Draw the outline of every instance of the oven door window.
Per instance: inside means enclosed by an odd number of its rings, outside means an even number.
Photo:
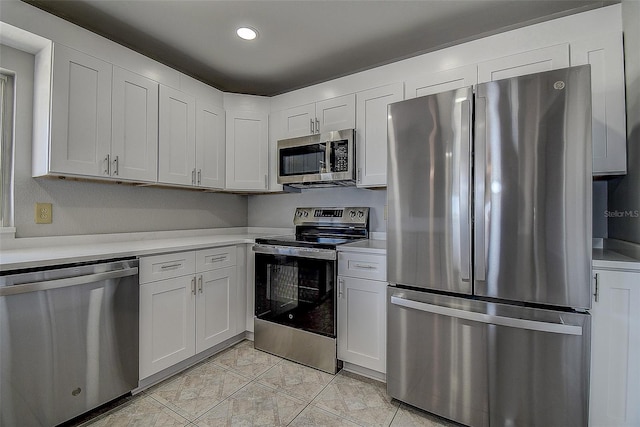
[[[256,254],[255,263],[256,272],[255,307],[255,314],[260,319],[277,323],[330,337],[335,337],[335,261],[321,260],[289,256]]]
[[[328,167],[326,155],[327,143],[319,143],[295,147],[285,148],[279,150],[280,156],[280,176],[286,176],[306,175],[313,174],[326,173]]]

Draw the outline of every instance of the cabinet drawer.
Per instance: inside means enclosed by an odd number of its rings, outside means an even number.
[[[196,251],[196,266],[197,272],[202,272],[236,265],[236,246],[228,246],[224,247],[220,247]]]
[[[189,251],[187,252],[181,252],[145,257],[140,258],[139,271],[139,279],[141,284],[182,276],[195,273],[195,251]]]
[[[386,281],[386,256],[382,255],[351,252],[339,252],[338,261],[338,274],[344,276],[377,280]]]

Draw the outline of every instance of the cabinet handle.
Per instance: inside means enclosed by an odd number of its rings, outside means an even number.
[[[113,176],[114,175],[119,175],[119,156],[115,156],[115,158],[113,162],[114,168]]]
[[[110,175],[110,156],[111,155],[107,154],[104,161],[105,163],[104,175]]]
[[[197,176],[197,184],[200,185],[201,185],[201,179],[202,173],[201,169],[198,169]]]
[[[193,295],[195,296],[196,294],[196,280],[195,276],[194,276],[191,281],[191,290]]]
[[[196,183],[196,171],[195,167],[192,171],[192,185],[195,185]]]
[[[343,295],[343,291],[344,281],[343,279],[339,279],[338,282],[338,295],[340,299]]]
[[[357,182],[360,183],[362,182],[362,168],[358,168],[357,171]]]
[[[316,133],[320,133],[319,121],[316,117],[315,123],[316,121]]]
[[[177,268],[181,266],[183,264],[179,263],[176,263],[172,264],[162,265],[161,268],[162,269]]]
[[[315,133],[314,128],[314,120],[312,119],[310,119],[310,132],[311,134]]]
[[[596,273],[594,277],[595,281],[595,290],[594,294],[595,302],[598,302],[599,298],[599,273]]]
[[[222,256],[215,257],[210,259],[209,262],[213,262],[225,260],[227,257],[226,255],[222,255]]]
[[[354,264],[355,269],[356,268],[369,269],[374,269],[377,267],[372,265],[358,264]]]
[[[199,293],[203,294],[203,277],[201,274],[198,279],[198,289]]]

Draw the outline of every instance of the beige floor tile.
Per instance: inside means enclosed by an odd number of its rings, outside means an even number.
[[[215,363],[249,377],[253,379],[279,363],[282,359],[265,352],[254,349],[252,341],[244,341],[210,359],[214,364]]]
[[[306,408],[305,408],[301,414],[297,416],[289,426],[294,427],[356,427],[360,426],[346,419],[330,413],[319,408],[310,405]]]
[[[387,395],[385,384],[380,382],[341,371],[330,383],[314,400],[311,404],[357,423],[372,426],[389,426],[400,404]]]
[[[253,382],[235,394],[230,397],[194,422],[199,427],[219,426],[286,426],[304,409],[306,403],[268,387]]]
[[[405,404],[401,404],[396,415],[391,424],[392,427],[455,427],[457,424],[442,419],[436,416],[420,410],[411,406]]]
[[[147,394],[189,420],[194,420],[249,383],[249,379],[231,371],[222,368],[212,363],[204,363],[186,371],[148,391]]]
[[[188,426],[190,422],[165,406],[148,396],[140,395],[124,405],[86,424],[87,426],[98,427],[126,427],[130,426],[141,427],[167,427]]]
[[[257,381],[262,384],[275,388],[294,397],[299,398],[307,402],[311,402],[333,378],[333,375],[289,361],[284,360],[279,363],[258,377]]]

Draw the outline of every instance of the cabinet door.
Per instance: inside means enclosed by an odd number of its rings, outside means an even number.
[[[498,80],[507,78],[564,68],[569,66],[569,49],[568,44],[562,44],[545,48],[524,52],[495,59],[478,64],[478,83]]]
[[[195,158],[195,98],[189,95],[168,87],[160,85],[159,114],[159,161],[158,182],[188,185],[194,185],[196,177]]]
[[[403,83],[393,84],[357,93],[356,98],[357,107],[356,134],[357,174],[357,187],[374,187],[387,186],[387,107],[389,103],[401,101],[403,97]]]
[[[592,139],[593,175],[625,174],[627,166],[626,153],[625,86],[622,34],[617,33],[604,36],[600,36],[577,41],[571,43],[571,66],[591,64],[592,114]]]
[[[195,292],[196,288],[195,275],[179,277],[141,285],[140,290],[140,379],[145,378],[177,363],[195,354]]]
[[[268,187],[268,115],[263,113],[244,111],[227,111],[226,118],[226,189],[266,191]]]
[[[154,81],[124,69],[113,66],[111,156],[111,176],[131,180],[153,182],[157,181],[158,142],[158,83]]]
[[[386,373],[386,282],[367,280],[340,276],[338,279],[339,285],[338,318],[338,340],[337,344],[338,356],[340,360],[380,372]]]
[[[622,426],[640,426],[640,350],[640,272],[594,270],[598,298],[592,303],[592,335],[590,417],[590,426],[595,427]]]
[[[308,135],[315,133],[315,121],[316,117],[315,112],[315,104],[312,103],[284,110],[282,116],[282,134],[280,139],[285,139]]]
[[[211,104],[204,101],[198,100],[197,105],[196,128],[196,178],[198,186],[210,188],[223,189],[225,184],[225,113],[223,108]]]
[[[320,133],[355,128],[355,93],[343,96],[329,99],[322,101],[316,103],[316,117],[318,126],[316,126],[316,133]]]
[[[477,84],[478,76],[478,68],[475,64],[429,74],[407,81],[405,87],[405,99],[411,99],[417,97],[429,95],[470,86]]]
[[[111,99],[112,65],[78,51],[56,44],[54,48],[53,74],[52,78],[53,90],[51,112],[50,170],[53,172],[87,176],[109,177],[109,160],[111,141]]]
[[[228,267],[198,274],[198,292],[196,312],[196,353],[203,351],[236,335],[237,318],[236,314],[237,300],[237,273],[235,267]]]

